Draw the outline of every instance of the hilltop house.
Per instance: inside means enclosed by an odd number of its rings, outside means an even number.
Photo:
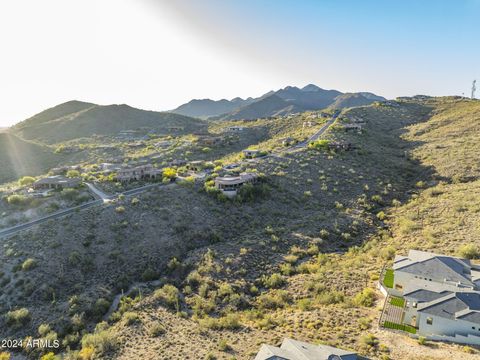
[[[270,346],[272,345],[263,344],[260,349],[254,360],[355,360],[359,359],[355,352],[340,349],[325,345],[316,345],[291,339],[285,338],[280,347]]]
[[[346,142],[333,141],[328,143],[328,148],[331,150],[337,151],[338,150],[348,151],[353,149],[352,143]]]
[[[238,189],[247,183],[254,183],[258,181],[258,174],[254,173],[242,173],[238,176],[233,176],[217,177],[215,180],[215,187],[221,191],[224,195],[229,196],[236,196]]]
[[[162,170],[155,168],[150,164],[145,164],[147,165],[142,165],[134,167],[126,167],[118,170],[117,175],[117,180],[121,182],[127,182],[135,180],[154,179],[162,177]]]
[[[72,188],[80,185],[80,178],[69,178],[59,175],[55,175],[53,176],[49,176],[45,178],[40,179],[34,182],[32,186],[34,190],[47,189],[59,189]]]
[[[480,345],[480,266],[472,264],[469,260],[414,250],[410,250],[407,256],[396,256],[392,269],[387,269],[381,278],[380,288],[387,297],[384,310],[382,314],[381,323],[386,327],[405,329],[412,333],[424,336],[429,339],[454,342],[467,344]],[[397,306],[396,310],[391,306]]]

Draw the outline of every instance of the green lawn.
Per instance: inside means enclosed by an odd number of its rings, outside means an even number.
[[[392,269],[387,269],[384,277],[383,284],[388,288],[393,288],[394,280],[394,270]]]
[[[398,297],[391,297],[390,302],[391,305],[403,308],[405,304],[405,302],[404,298]]]
[[[397,324],[392,322],[386,321],[385,321],[383,325],[384,328],[388,328],[391,329],[404,331],[412,334],[416,334],[416,328],[413,327],[409,325],[401,324]]]

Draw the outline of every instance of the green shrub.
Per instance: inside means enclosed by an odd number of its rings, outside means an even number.
[[[282,308],[286,306],[291,300],[290,296],[287,291],[281,290],[274,290],[269,292],[261,294],[257,299],[257,304],[260,309],[272,309]]]
[[[103,328],[106,326],[97,326],[95,332],[91,334],[85,334],[83,337],[81,342],[82,346],[82,350],[86,348],[94,348],[97,352],[102,353],[107,353],[115,349],[118,345],[116,336],[109,330]]]
[[[23,262],[22,266],[22,270],[25,271],[29,271],[33,269],[37,266],[37,263],[35,259],[29,258]]]
[[[366,288],[356,295],[355,296],[353,300],[354,304],[358,305],[359,306],[372,307],[374,304],[376,299],[376,295],[374,290],[370,288]]]
[[[20,186],[25,186],[33,184],[35,182],[35,178],[34,178],[30,176],[25,176],[20,179],[19,180],[18,182]]]
[[[163,325],[159,322],[156,322],[154,323],[148,327],[148,333],[149,333],[151,337],[157,337],[166,333],[166,331]]]
[[[138,314],[135,312],[125,312],[123,315],[123,320],[125,324],[125,325],[129,326],[137,323],[141,321],[140,320]]]
[[[274,289],[279,288],[285,284],[285,279],[281,274],[275,273],[266,277],[265,274],[262,278],[262,282],[266,288]]]
[[[471,259],[476,259],[480,258],[480,248],[477,246],[473,244],[468,244],[461,246],[458,250],[458,256],[462,258]]]
[[[26,308],[21,308],[19,309],[10,311],[6,313],[5,318],[7,325],[8,325],[14,328],[20,328],[25,325],[30,321],[31,317],[31,316],[28,309]]]
[[[179,311],[180,292],[174,285],[166,284],[161,288],[155,291],[153,295],[154,299],[161,301],[165,306],[167,306],[173,310]]]

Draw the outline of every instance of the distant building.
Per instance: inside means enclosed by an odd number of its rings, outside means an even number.
[[[285,338],[280,347],[263,344],[254,360],[357,360],[359,358],[355,352],[348,351],[325,345],[317,345],[286,338]]]
[[[244,129],[244,127],[238,126],[232,126],[227,129],[232,132],[236,132],[243,131]]]
[[[81,181],[79,178],[69,178],[59,175],[50,176],[45,178],[40,179],[34,182],[32,187],[36,190],[45,189],[57,189],[72,188],[80,185]]]
[[[178,167],[179,166],[183,166],[187,164],[187,161],[182,159],[175,159],[169,162],[169,166],[174,166]]]
[[[163,171],[160,169],[155,168],[150,164],[142,165],[134,167],[128,167],[120,169],[117,173],[117,180],[121,182],[127,182],[136,180],[136,181],[148,179],[152,179],[161,178]]]
[[[221,144],[225,139],[221,136],[199,136],[197,140],[197,143],[200,145],[207,146],[211,146]]]
[[[261,156],[261,152],[260,150],[246,149],[247,150],[243,150],[243,154],[245,158],[250,159],[252,159]]]
[[[333,141],[328,143],[328,148],[331,150],[339,150],[348,151],[353,149],[352,143],[346,142]]]
[[[204,169],[205,165],[205,161],[199,160],[195,161],[193,161],[189,162],[186,166],[187,170],[198,172]]]
[[[345,131],[351,131],[349,130],[355,131],[362,132],[363,126],[360,124],[343,124],[343,127]]]
[[[414,250],[410,250],[407,256],[396,256],[392,269],[387,269],[381,277],[380,288],[387,298],[380,323],[385,327],[390,327],[394,324],[409,328],[409,332],[424,336],[428,339],[461,343],[465,344],[480,345],[480,266],[472,264],[468,259],[459,258]],[[395,302],[397,308],[391,308]]]

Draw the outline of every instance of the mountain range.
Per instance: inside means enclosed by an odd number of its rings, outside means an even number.
[[[281,115],[311,110],[317,110],[327,108],[334,108],[338,109],[363,105],[367,105],[375,101],[382,101],[386,99],[368,92],[348,93],[342,93],[336,90],[326,90],[312,84],[310,84],[302,88],[291,86],[275,91],[271,91],[257,98],[251,98],[243,99],[238,97],[231,100],[222,99],[217,101],[209,99],[200,100],[196,99],[182,105],[171,111],[173,113],[206,119],[219,120],[228,120],[251,119]]]

